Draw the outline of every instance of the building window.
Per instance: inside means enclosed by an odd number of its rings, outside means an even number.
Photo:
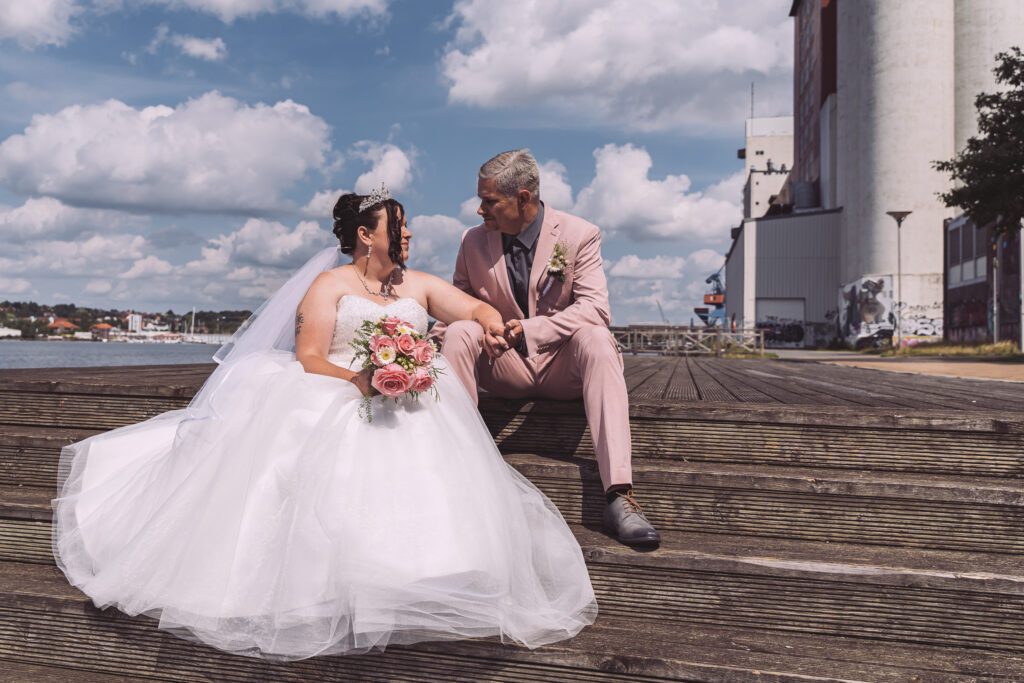
[[[987,276],[987,246],[989,241],[988,230],[978,229],[971,222],[963,222],[947,230],[947,279],[950,287],[954,287],[984,281]]]

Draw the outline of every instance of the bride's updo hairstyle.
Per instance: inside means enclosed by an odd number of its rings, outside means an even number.
[[[387,231],[389,242],[388,255],[392,262],[400,266],[404,266],[401,256],[401,220],[405,213],[403,205],[396,200],[389,198],[360,212],[359,205],[368,196],[350,193],[342,195],[338,200],[333,210],[334,225],[333,232],[339,240],[342,252],[350,255],[354,253],[357,243],[357,231],[359,227],[364,227],[371,233],[375,231],[379,218],[379,213],[383,210],[387,212]]]

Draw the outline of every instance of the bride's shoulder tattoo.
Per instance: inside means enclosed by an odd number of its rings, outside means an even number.
[[[299,335],[304,319],[303,313],[301,311],[297,311],[295,319],[295,334],[296,338]]]

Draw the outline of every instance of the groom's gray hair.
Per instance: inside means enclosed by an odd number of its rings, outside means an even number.
[[[535,198],[539,199],[539,170],[535,159],[527,148],[522,148],[503,152],[493,157],[481,166],[479,173],[480,179],[494,179],[498,191],[504,196],[513,196],[521,189],[527,189]]]

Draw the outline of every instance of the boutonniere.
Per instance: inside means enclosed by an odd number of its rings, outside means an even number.
[[[564,241],[559,241],[554,246],[553,252],[548,264],[547,269],[548,274],[553,277],[564,283],[565,279],[565,272],[568,265],[566,256],[567,252],[567,246]]]
[[[547,266],[548,279],[540,295],[543,296],[549,291],[555,279],[564,284],[566,275],[565,272],[568,265],[567,258],[567,246],[564,241],[559,241],[554,246],[552,254]]]

